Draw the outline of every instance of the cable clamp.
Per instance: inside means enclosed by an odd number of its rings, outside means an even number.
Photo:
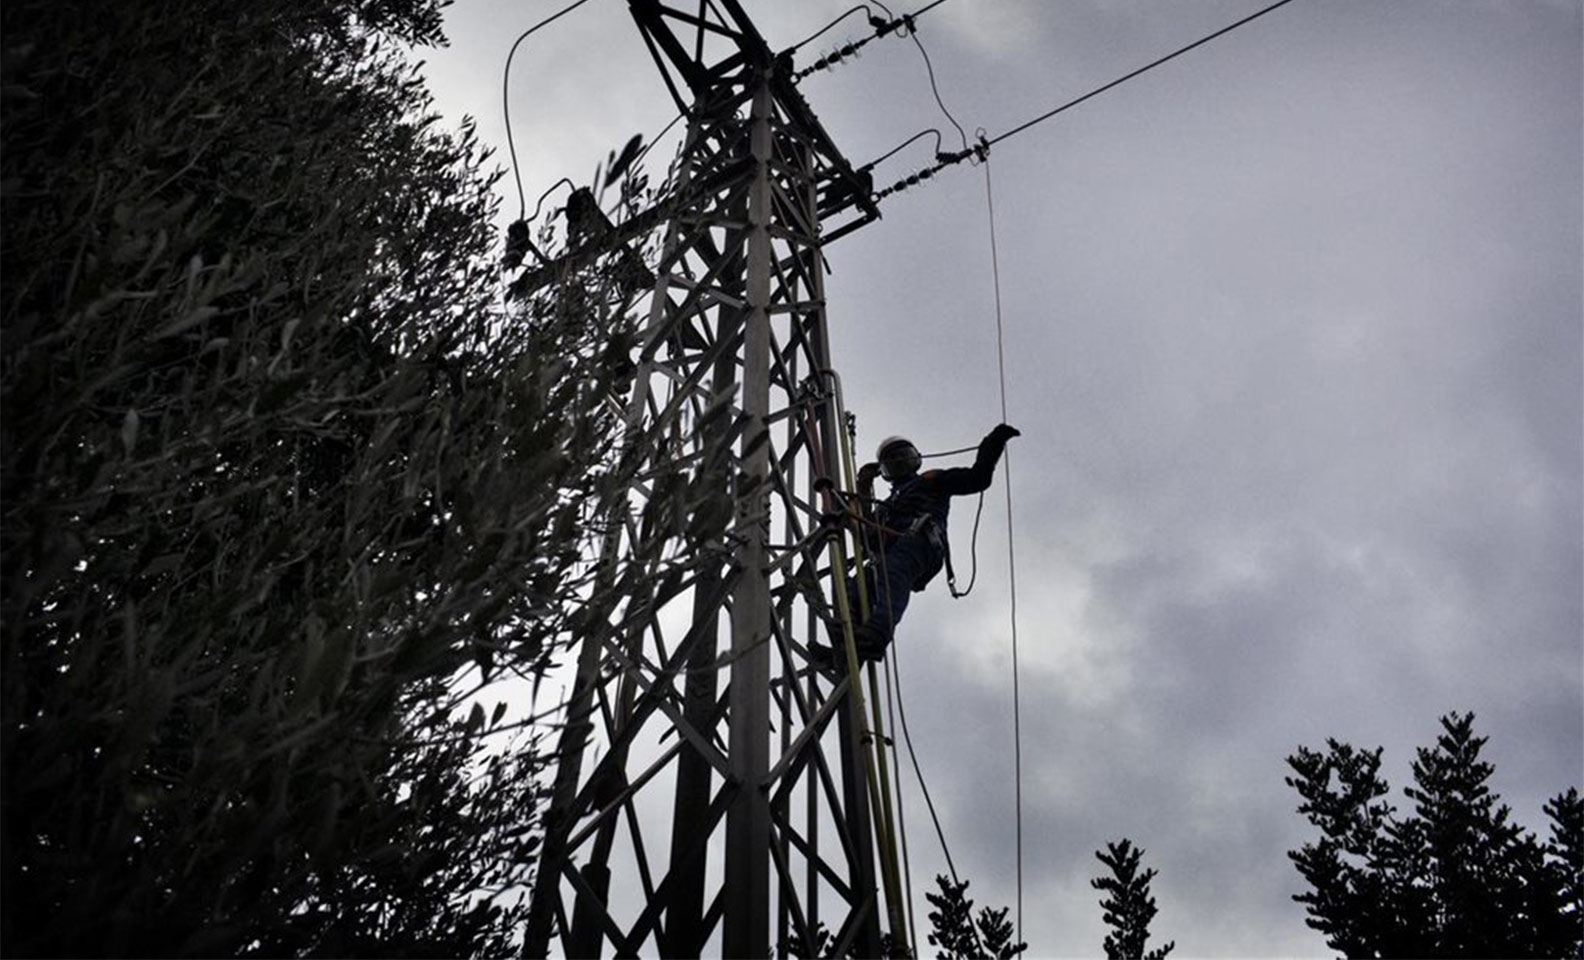
[[[987,161],[990,151],[990,144],[987,138],[987,131],[982,127],[978,127],[975,132],[977,143],[972,149],[978,163],[982,163]]]
[[[794,403],[817,403],[828,398],[828,392],[823,387],[817,377],[811,376],[801,381],[794,399]]]

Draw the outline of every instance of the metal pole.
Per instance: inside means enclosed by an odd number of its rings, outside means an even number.
[[[742,407],[748,424],[742,440],[740,483],[754,495],[737,497],[736,534],[740,542],[735,558],[741,572],[733,597],[731,615],[733,665],[731,669],[729,755],[732,777],[739,792],[728,813],[725,881],[726,909],[723,951],[729,957],[763,956],[769,948],[769,861],[770,819],[764,784],[768,770],[770,639],[771,632],[766,543],[768,521],[768,440],[770,330],[768,308],[771,275],[770,94],[766,64],[761,64],[753,95],[750,140],[754,176],[749,197],[748,282],[743,336]]]

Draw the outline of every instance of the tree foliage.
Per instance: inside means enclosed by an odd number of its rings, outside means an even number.
[[[822,920],[815,925],[807,944],[796,930],[789,931],[787,938],[774,949],[767,952],[767,956],[775,956],[781,958],[829,958],[837,956],[836,950],[838,943],[835,935]],[[910,956],[905,947],[899,950],[892,934],[888,931],[880,933],[878,956],[888,958],[895,957],[904,958]],[[850,960],[859,960],[866,952],[856,936],[842,955]]]
[[[1385,798],[1389,788],[1379,772],[1382,750],[1362,751],[1330,739],[1325,754],[1302,747],[1287,761],[1296,775],[1285,779],[1303,798],[1298,811],[1322,832],[1320,839],[1288,854],[1311,889],[1294,897],[1308,908],[1308,925],[1324,934],[1328,945],[1350,957],[1577,957],[1583,947],[1579,890],[1584,817],[1576,787],[1555,798],[1544,809],[1553,821],[1553,839],[1543,844],[1510,820],[1510,811],[1486,785],[1494,767],[1479,757],[1487,738],[1475,736],[1472,713],[1441,718],[1442,732],[1433,748],[1421,748],[1412,769],[1415,785],[1403,791],[1414,803],[1413,814],[1400,818]]]
[[[939,893],[926,893],[927,900],[934,908],[928,915],[932,929],[927,942],[936,947],[938,960],[1008,960],[1027,949],[1027,943],[1014,942],[1015,930],[1008,918],[1009,908],[982,908],[976,917],[973,912],[974,901],[965,895],[970,881],[954,881],[943,875],[936,876]]]
[[[1091,886],[1107,895],[1100,902],[1106,923],[1111,928],[1102,945],[1108,960],[1163,960],[1175,947],[1174,941],[1153,950],[1147,950],[1150,924],[1157,913],[1156,901],[1150,892],[1150,885],[1157,872],[1154,868],[1138,870],[1145,850],[1134,846],[1129,839],[1124,838],[1118,842],[1108,842],[1106,851],[1097,851],[1095,855],[1110,871],[1109,875],[1091,879]]]
[[[517,915],[508,896],[529,879],[535,794],[532,746],[480,754],[482,738],[506,735],[479,689],[505,672],[537,677],[582,592],[584,521],[625,488],[611,452],[626,357],[610,347],[625,321],[601,309],[595,287],[502,310],[490,223],[494,199],[471,130],[440,132],[405,48],[439,41],[439,0],[145,0],[115,4],[18,0],[1,6],[3,291],[0,295],[0,477],[4,498],[0,538],[4,905],[0,925],[7,952],[25,954],[458,954],[509,952]]]

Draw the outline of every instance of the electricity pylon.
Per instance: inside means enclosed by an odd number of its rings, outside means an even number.
[[[639,955],[700,956],[719,932],[719,953],[734,957],[761,956],[778,942],[815,950],[821,923],[836,936],[825,949],[879,956],[882,927],[900,944],[910,944],[891,819],[893,807],[872,667],[864,696],[861,671],[830,682],[808,668],[808,644],[833,630],[845,638],[866,599],[837,589],[861,551],[840,491],[852,488],[851,434],[829,352],[823,273],[823,244],[878,217],[867,177],[848,165],[794,86],[789,59],[774,56],[736,0],[705,0],[689,13],[649,0],[628,0],[639,30],[689,126],[670,188],[653,209],[617,225],[602,221],[596,237],[521,282],[527,284],[663,228],[625,425],[627,451],[644,463],[622,514],[607,525],[600,563],[611,616],[582,636],[525,939],[527,956]],[[710,483],[733,512],[722,533],[702,543],[679,524],[649,523],[677,479]],[[690,550],[687,579],[666,578],[665,563]],[[621,564],[642,566],[649,576],[616,578]]]

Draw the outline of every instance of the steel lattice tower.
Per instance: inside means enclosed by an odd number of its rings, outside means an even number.
[[[689,13],[649,0],[628,0],[641,34],[689,125],[672,188],[657,206],[563,256],[562,263],[582,262],[658,228],[664,231],[626,419],[627,442],[646,465],[624,516],[608,525],[601,563],[650,564],[652,577],[624,579],[620,617],[588,631],[581,642],[525,942],[529,957],[557,950],[571,956],[700,955],[718,931],[724,956],[756,956],[791,938],[806,945],[820,922],[836,934],[835,950],[878,956],[882,929],[909,943],[889,819],[892,806],[872,669],[867,684],[827,681],[807,668],[807,645],[844,621],[843,612],[863,601],[831,588],[859,551],[836,490],[852,487],[850,434],[828,348],[822,245],[878,216],[867,177],[851,169],[793,85],[789,59],[774,56],[735,0],[703,0]],[[710,479],[734,512],[715,543],[685,545],[685,532],[632,520],[663,493],[667,474]],[[694,551],[687,590],[661,586],[663,558],[682,548]]]

